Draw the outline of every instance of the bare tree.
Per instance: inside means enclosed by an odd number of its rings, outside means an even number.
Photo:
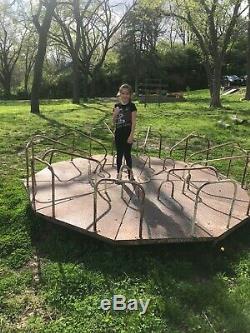
[[[11,95],[11,84],[13,72],[16,64],[20,56],[21,51],[26,31],[22,31],[19,26],[19,23],[16,19],[13,13],[10,5],[9,5],[2,8],[0,15],[0,82],[3,86],[5,98],[9,99]]]
[[[109,0],[94,0],[90,1],[72,0],[72,3],[58,7],[54,14],[55,19],[61,30],[60,35],[56,29],[51,34],[51,38],[56,42],[62,45],[70,56],[72,60],[73,78],[73,103],[80,103],[80,77],[82,73],[84,79],[83,84],[83,94],[85,98],[88,96],[88,82],[89,76],[94,77],[96,72],[100,69],[103,64],[107,53],[115,45],[112,42],[113,38],[118,31],[134,4],[126,10],[125,14],[117,19],[114,12],[115,6],[110,4]]]
[[[37,45],[34,36],[35,32],[31,29],[27,34],[25,39],[24,40],[23,46],[21,54],[22,62],[24,70],[24,88],[26,96],[29,96],[29,87],[28,89],[31,73],[34,66],[36,53],[37,49]]]

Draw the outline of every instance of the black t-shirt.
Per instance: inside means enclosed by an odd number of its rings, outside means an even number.
[[[124,105],[120,103],[116,103],[114,107],[114,108],[119,107],[120,110],[118,115],[116,119],[116,128],[121,128],[127,126],[131,126],[132,124],[132,112],[137,111],[137,109],[134,103],[133,102],[129,102],[129,103]]]

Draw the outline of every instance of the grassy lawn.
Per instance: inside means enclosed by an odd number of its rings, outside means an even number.
[[[102,124],[103,120],[110,122],[112,104],[97,100],[78,106],[66,101],[42,102],[40,116],[29,114],[29,102],[0,102],[0,274],[0,332],[68,332],[153,332],[180,333],[184,332],[217,333],[250,333],[250,227],[248,223],[215,247],[203,244],[151,246],[139,247],[114,247],[57,226],[50,224],[33,215],[22,181],[25,176],[25,162],[24,147],[31,135],[41,133],[56,137],[76,127],[87,131],[91,126]],[[138,119],[137,130],[145,128],[150,125],[164,134],[164,144],[170,145],[194,130],[211,138],[214,144],[237,140],[245,148],[250,149],[250,124],[234,125],[230,118],[235,113],[241,118],[250,120],[250,102],[240,101],[241,94],[223,97],[224,110],[209,110],[208,105],[208,91],[189,92],[186,102],[182,103],[145,106],[138,104]],[[115,294],[123,294],[126,298],[151,299],[146,315],[140,315],[138,311],[125,312],[103,311],[99,308],[102,299],[111,297]],[[110,148],[110,137],[105,130],[96,129],[95,136]],[[239,179],[242,165],[235,161],[232,170],[232,177]],[[221,119],[230,124],[229,128],[220,127],[217,123]],[[225,171],[224,163],[217,165]]]

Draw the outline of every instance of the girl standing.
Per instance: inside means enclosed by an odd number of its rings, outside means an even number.
[[[123,84],[119,89],[118,94],[120,102],[115,104],[113,111],[113,123],[115,126],[115,141],[117,153],[117,178],[122,164],[123,155],[125,157],[126,163],[129,168],[128,172],[128,176],[130,180],[134,180],[132,170],[132,162],[131,151],[133,142],[136,123],[136,114],[137,109],[135,105],[132,101],[132,95],[133,91],[131,86],[127,84]]]

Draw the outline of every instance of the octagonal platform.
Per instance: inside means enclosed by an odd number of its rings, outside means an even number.
[[[113,243],[126,245],[177,242],[216,241],[224,237],[244,223],[249,221],[249,196],[246,190],[242,188],[240,184],[220,177],[218,182],[218,176],[213,168],[205,168],[200,164],[195,165],[196,170],[187,171],[191,164],[180,161],[167,160],[163,168],[163,159],[151,157],[149,166],[146,156],[133,157],[133,168],[135,181],[128,181],[126,172],[122,173],[122,181],[116,180],[116,169],[113,162],[113,156],[107,155],[107,160],[103,169],[96,173],[90,172],[96,165],[94,160],[102,160],[102,155],[94,155],[91,160],[79,157],[59,162],[53,163],[42,170],[37,172],[25,183],[34,211],[41,216],[51,221],[94,237]],[[52,180],[54,184],[54,195],[52,189]],[[54,181],[52,175],[52,170],[54,174]]]

